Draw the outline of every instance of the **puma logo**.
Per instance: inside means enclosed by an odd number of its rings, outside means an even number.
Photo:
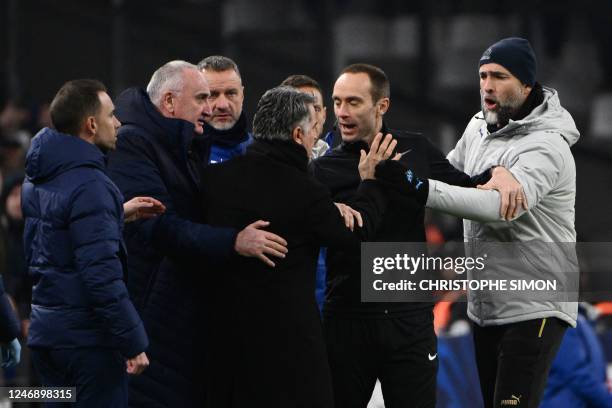
[[[520,404],[520,400],[522,397],[522,395],[519,395],[518,397],[514,395],[511,395],[511,399],[509,399],[501,400],[500,405],[505,406],[519,406]]]

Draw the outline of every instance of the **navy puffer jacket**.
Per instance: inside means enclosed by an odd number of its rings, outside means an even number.
[[[45,128],[34,137],[26,161],[26,177],[22,192],[22,207],[25,220],[24,240],[27,264],[34,281],[32,300],[31,324],[29,332],[28,345],[32,347],[63,348],[97,347],[116,348],[128,359],[146,350],[148,341],[142,322],[129,298],[125,282],[126,253],[122,238],[123,212],[123,196],[105,173],[104,155],[97,147],[78,138]]]
[[[205,165],[209,147],[208,142],[194,133],[194,125],[184,120],[162,117],[143,89],[129,88],[116,99],[116,114],[122,125],[119,131],[116,151],[109,154],[108,173],[127,199],[137,196],[153,196],[166,206],[166,212],[160,216],[127,224],[125,231],[125,239],[130,253],[128,290],[143,319],[151,344],[147,354],[152,365],[140,375],[130,379],[129,406],[152,408],[201,406],[203,377],[207,375],[204,352],[207,335],[202,331],[206,311],[199,307],[205,285],[209,284],[207,262],[224,260],[232,254],[237,231],[229,228],[216,228],[203,224],[202,203],[196,157],[200,160],[199,165]]]

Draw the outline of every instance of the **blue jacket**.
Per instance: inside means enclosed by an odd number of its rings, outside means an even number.
[[[319,254],[316,272],[316,282],[315,297],[320,311],[322,312],[325,301],[325,296],[327,272],[326,262],[327,248],[322,247]],[[332,131],[328,131],[322,139],[328,144],[329,148],[326,153],[327,155],[333,148],[335,133]]]
[[[238,156],[244,155],[247,147],[252,141],[251,135],[248,133],[249,139],[237,145],[231,147],[222,145],[214,144],[211,147],[209,158],[209,163],[214,164],[224,162]]]
[[[585,408],[589,407],[606,408],[612,408],[612,395],[608,392],[606,384],[606,363],[601,346],[593,328],[587,319],[579,313],[576,329],[570,328],[566,332],[557,355],[551,368],[546,389],[540,408]]]
[[[478,374],[475,358],[473,339],[471,333],[457,336],[439,336],[437,347],[439,366],[437,377],[437,407],[452,408],[463,408],[468,407],[472,408],[483,407]]]
[[[24,241],[27,263],[34,282],[32,298],[31,324],[27,343],[32,347],[61,348],[94,347],[117,348],[126,357],[133,357],[145,350],[148,344],[147,337],[141,321],[129,298],[124,280],[126,253],[122,238],[123,212],[123,196],[106,174],[103,154],[97,147],[78,138],[45,128],[34,137],[26,159],[26,177],[22,192],[22,207],[25,220]]]
[[[152,103],[144,89],[129,88],[116,99],[116,114],[122,125],[119,131],[116,151],[109,154],[108,173],[127,199],[138,196],[153,196],[166,206],[166,212],[160,216],[127,224],[125,231],[126,243],[130,252],[128,288],[138,310],[141,314],[151,342],[148,354],[151,365],[144,373],[130,380],[130,406],[141,406],[149,408],[171,406],[187,407],[196,405],[200,394],[199,382],[207,371],[202,357],[206,336],[202,332],[204,311],[195,307],[208,280],[206,263],[225,259],[232,254],[237,231],[229,228],[216,228],[201,224],[203,213],[199,184],[198,163],[203,166],[209,147],[205,138],[195,136],[193,124],[182,120],[163,117]]]
[[[209,164],[214,164],[223,162],[244,154],[248,145],[252,143],[253,139],[251,134],[247,129],[247,124],[246,115],[243,111],[240,117],[236,123],[231,129],[223,130],[218,130],[206,123],[204,127],[204,134],[210,141],[211,145],[208,160]]]

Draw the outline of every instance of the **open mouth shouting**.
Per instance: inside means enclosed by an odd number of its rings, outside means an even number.
[[[485,109],[489,111],[493,111],[496,110],[499,106],[498,102],[495,98],[489,97],[484,97],[483,100],[483,104]]]

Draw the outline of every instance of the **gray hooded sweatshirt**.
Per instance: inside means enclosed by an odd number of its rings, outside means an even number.
[[[529,210],[522,211],[512,221],[505,221],[500,214],[500,194],[494,190],[482,190],[458,187],[430,179],[427,207],[464,218],[464,239],[468,247],[512,242],[516,244],[500,244],[507,257],[485,273],[468,272],[468,279],[507,279],[517,278],[566,280],[569,271],[577,281],[578,270],[573,243],[576,241],[575,222],[576,169],[570,147],[576,143],[580,135],[570,114],[561,106],[557,92],[550,88],[544,88],[544,101],[522,120],[510,120],[509,124],[493,133],[489,133],[482,112],[473,117],[455,148],[446,156],[455,167],[471,175],[478,174],[495,165],[501,165],[508,169],[521,184],[526,194]],[[516,300],[501,299],[492,291],[468,291],[468,316],[480,326],[499,325],[550,317],[556,317],[575,327],[577,314],[577,302],[569,301],[528,299]],[[560,261],[563,257],[570,260],[570,268],[566,261]]]

